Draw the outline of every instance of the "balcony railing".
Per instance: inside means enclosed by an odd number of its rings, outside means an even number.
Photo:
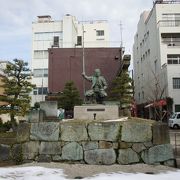
[[[167,45],[169,47],[177,47],[177,45],[179,49],[180,44],[180,40],[175,40],[171,41],[173,40],[170,40],[166,39],[168,40],[164,39],[163,38],[162,43]],[[179,38],[178,37],[178,39],[179,39]]]
[[[180,27],[180,20],[159,20],[161,21],[157,21],[159,22],[157,23],[159,27]]]

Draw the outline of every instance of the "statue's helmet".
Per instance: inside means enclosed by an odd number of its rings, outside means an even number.
[[[102,74],[101,73],[100,69],[95,69],[95,76],[98,77]]]

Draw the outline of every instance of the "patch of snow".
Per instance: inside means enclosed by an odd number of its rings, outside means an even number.
[[[170,172],[158,174],[147,174],[139,173],[135,174],[131,173],[122,173],[116,174],[118,173],[106,174],[100,174],[96,176],[89,178],[84,178],[89,180],[93,179],[94,180],[107,180],[111,179],[116,180],[179,180],[180,178],[180,171],[176,171],[178,172]]]
[[[103,122],[113,122],[126,121],[128,120],[128,117],[123,117],[123,118],[112,120],[106,120]]]
[[[26,167],[4,168],[0,168],[0,180],[52,180],[63,180],[67,179],[63,173],[63,169],[54,169],[41,167],[35,166],[31,166],[33,167]],[[121,173],[101,174],[92,177],[86,178],[83,179],[87,180],[92,180],[90,179],[97,180],[107,180],[111,179],[116,180],[132,180],[130,179],[137,180],[162,180],[160,179],[167,180],[179,180],[180,178],[180,169],[179,171],[156,174],[152,174],[134,173]]]

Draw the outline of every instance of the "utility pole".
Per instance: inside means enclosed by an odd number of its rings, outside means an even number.
[[[85,57],[84,52],[84,32],[85,34],[84,28],[84,24],[82,24],[82,34],[83,32],[82,36],[82,40],[83,40],[82,44],[83,58],[82,57],[83,62],[82,60],[83,66],[83,74],[85,74],[85,59],[84,55]],[[84,97],[85,97],[85,80],[83,77],[83,89]],[[84,98],[84,102],[85,102],[85,98]]]

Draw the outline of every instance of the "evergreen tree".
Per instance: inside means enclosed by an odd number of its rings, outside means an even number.
[[[82,103],[82,99],[81,101],[79,93],[73,81],[68,81],[65,85],[63,92],[60,93],[58,100],[58,107],[62,108],[68,111],[69,110],[73,110],[74,106],[77,105],[81,105]]]
[[[132,79],[130,78],[127,69],[125,72],[125,70],[119,75],[121,76],[118,76],[113,80],[112,85],[112,89],[110,91],[110,99],[112,100],[119,101],[121,106],[122,107],[126,107],[130,105],[132,101],[133,95]]]
[[[3,85],[2,83],[1,87],[4,88],[4,92],[5,96],[0,98],[0,100],[8,103],[9,105],[7,109],[7,107],[3,109],[0,110],[0,113],[9,113],[11,118],[11,122],[15,124],[15,116],[18,115],[24,116],[28,111],[30,107],[30,99],[31,101],[29,94],[34,86],[30,82],[31,77],[30,75],[30,71],[27,66],[28,66],[28,63],[27,63],[22,60],[14,59],[12,64],[7,64],[6,68],[4,71],[5,77],[4,75],[3,81]]]

